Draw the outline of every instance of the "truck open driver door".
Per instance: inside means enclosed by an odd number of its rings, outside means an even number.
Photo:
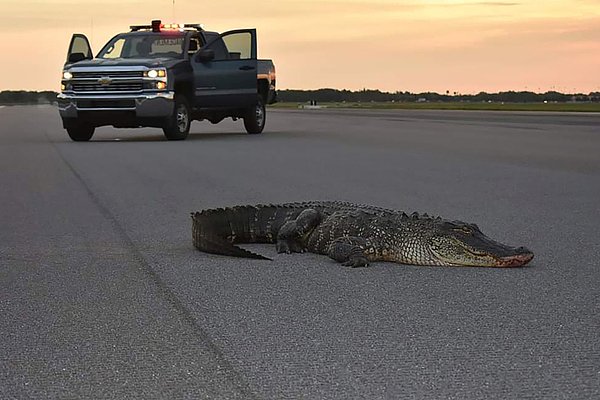
[[[86,36],[82,34],[73,34],[68,50],[67,57],[65,65],[68,64],[72,64],[84,60],[89,60],[93,59],[92,50],[88,40]]]

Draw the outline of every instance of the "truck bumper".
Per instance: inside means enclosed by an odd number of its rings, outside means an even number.
[[[164,118],[172,115],[174,111],[174,97],[175,93],[172,91],[157,92],[142,94],[72,94],[60,93],[57,97],[60,116],[64,119],[77,119],[82,113],[89,116],[106,112],[125,112],[131,114],[140,119],[149,118]]]

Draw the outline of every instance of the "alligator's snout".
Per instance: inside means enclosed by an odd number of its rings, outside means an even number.
[[[431,249],[438,261],[442,265],[478,266],[487,267],[518,267],[523,266],[530,262],[535,255],[527,247],[513,247],[493,240],[481,232],[477,226],[458,221],[440,221],[434,234],[431,238]]]
[[[497,264],[498,267],[518,267],[523,266],[530,262],[533,259],[534,255],[530,250],[525,247],[519,247],[515,249],[515,254],[507,256],[501,257],[498,259]]]

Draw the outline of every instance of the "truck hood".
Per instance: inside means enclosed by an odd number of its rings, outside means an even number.
[[[139,66],[151,68],[162,67],[169,68],[185,60],[181,59],[165,58],[147,58],[125,59],[104,59],[96,58],[91,60],[86,60],[64,66],[67,68],[75,68],[98,67],[120,67]]]

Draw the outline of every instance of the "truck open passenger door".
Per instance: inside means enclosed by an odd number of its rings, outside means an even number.
[[[194,72],[195,100],[196,107],[234,107],[245,108],[253,106],[257,101],[257,42],[255,29],[243,29],[226,32],[214,38],[208,38],[208,42],[200,50],[192,60],[192,67]]]
[[[93,58],[91,47],[88,40],[86,36],[82,34],[73,34],[68,50],[66,62],[65,64],[70,64],[78,62],[84,60],[89,60]]]

